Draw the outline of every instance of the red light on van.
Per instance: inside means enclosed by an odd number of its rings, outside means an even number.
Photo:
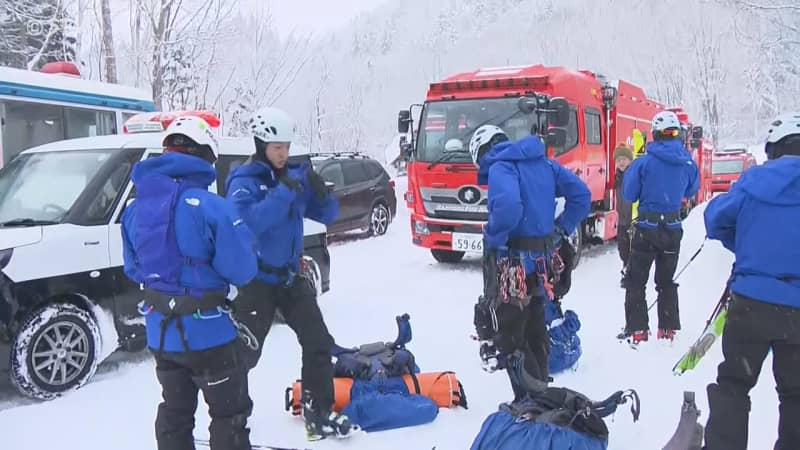
[[[180,117],[196,117],[204,119],[212,128],[217,128],[221,125],[221,121],[217,115],[211,111],[205,110],[180,110],[182,111],[164,112],[157,112],[141,113],[133,116],[126,121],[123,127],[123,132],[127,134],[151,132],[161,132],[167,129],[174,120]]]

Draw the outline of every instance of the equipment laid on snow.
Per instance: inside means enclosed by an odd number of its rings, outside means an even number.
[[[727,285],[710,318],[706,322],[706,326],[702,334],[682,357],[678,361],[673,368],[674,375],[681,375],[687,371],[695,368],[702,358],[716,341],[722,335],[726,321],[728,304],[730,297],[730,292]]]
[[[694,392],[686,391],[681,409],[681,414],[678,426],[675,432],[662,450],[701,450],[703,438],[703,426],[697,422],[700,415],[700,411],[695,403],[695,396]]]
[[[305,448],[303,449],[295,447],[278,447],[274,446],[264,445],[251,444],[251,448],[254,450],[310,450],[312,449]],[[196,445],[210,448],[210,441],[207,439],[195,439],[194,441]]]
[[[634,422],[638,421],[640,410],[640,401],[638,395],[634,390],[618,391],[605,400],[596,403],[578,392],[565,388],[548,387],[542,391],[528,394],[519,401],[501,404],[499,411],[491,414],[484,422],[470,450],[558,450],[562,449],[603,450],[607,448],[609,432],[602,418],[615,412],[618,406],[632,401],[631,410]]]
[[[438,414],[438,407],[468,407],[463,387],[456,377],[455,373],[450,371],[421,373],[413,355],[405,346],[412,338],[408,314],[396,317],[399,335],[393,343],[376,342],[349,349],[335,345],[331,352],[336,361],[334,367],[334,388],[335,402],[333,410],[342,412],[364,431],[378,431],[418,425],[433,421]],[[300,415],[302,411],[302,380],[297,380],[285,393],[285,409],[295,415]]]

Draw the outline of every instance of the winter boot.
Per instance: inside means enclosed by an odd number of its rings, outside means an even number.
[[[303,417],[305,422],[306,436],[309,441],[316,441],[332,436],[339,438],[343,438],[350,437],[352,432],[357,431],[358,427],[350,422],[348,417],[344,414],[340,414],[327,408],[317,408],[310,396],[308,391],[304,391],[303,412]]]
[[[672,341],[674,340],[676,333],[676,331],[672,329],[660,329],[662,328],[658,329],[657,337],[660,341],[662,339]]]
[[[621,341],[625,341],[633,346],[637,346],[639,343],[648,341],[649,335],[649,331],[645,330],[641,330],[637,331],[624,331],[618,335],[617,334],[617,339]]]

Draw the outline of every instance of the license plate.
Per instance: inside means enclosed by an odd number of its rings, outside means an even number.
[[[483,237],[481,234],[467,233],[452,233],[452,250],[457,251],[461,251],[471,253],[483,253]]]

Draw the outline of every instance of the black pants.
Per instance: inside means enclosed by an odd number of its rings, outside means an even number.
[[[241,290],[239,296],[234,303],[237,318],[251,330],[257,339],[259,346],[257,351],[247,350],[248,368],[255,367],[261,355],[264,342],[274,320],[276,309],[280,310],[288,325],[295,333],[302,348],[302,365],[301,376],[304,390],[308,390],[315,404],[320,405],[321,409],[328,411],[334,403],[333,376],[333,369],[330,352],[334,342],[327,328],[317,302],[315,289],[305,278],[297,276],[291,286],[268,284],[255,280]]]
[[[672,281],[678,264],[680,245],[683,234],[682,229],[672,230],[662,228],[649,230],[636,228],[632,237],[631,250],[624,283],[626,288],[625,310],[626,314],[626,332],[649,330],[648,310],[645,294],[651,267],[655,261],[655,281],[657,293],[658,313],[658,328],[665,329],[680,330],[677,284]]]
[[[746,450],[748,440],[748,422],[750,407],[749,391],[756,385],[764,360],[771,348],[773,355],[773,370],[780,402],[780,416],[777,440],[774,450],[790,450],[800,449],[800,370],[800,308],[793,308],[756,301],[735,294],[729,309],[722,339],[724,360],[718,367],[717,383],[707,386],[710,414],[705,433],[706,450]],[[760,442],[752,448],[767,449],[766,443]]]
[[[198,390],[202,391],[211,419],[209,428],[211,448],[215,450],[251,450],[247,424],[253,405],[248,392],[247,371],[241,360],[241,342],[237,339],[230,344],[203,351],[180,353],[165,352],[156,357],[156,375],[162,387],[163,402],[159,405],[155,426],[158,450],[195,450],[193,431],[195,424],[194,417],[198,402]]]
[[[529,305],[522,310],[519,306],[508,303],[501,304],[497,309],[497,314],[499,333],[495,341],[498,351],[502,354],[509,354],[519,350],[525,357],[524,368],[532,377],[542,381],[547,381],[549,374],[549,363],[550,341],[545,321],[545,301],[550,301],[542,297],[533,297]],[[532,276],[527,279],[529,293],[536,288],[536,277]],[[515,396],[519,396],[518,387],[511,384],[515,392]]]
[[[618,225],[617,234],[616,238],[617,242],[618,252],[623,265],[623,267],[628,263],[630,252],[631,241],[629,233],[630,226],[626,225]]]

